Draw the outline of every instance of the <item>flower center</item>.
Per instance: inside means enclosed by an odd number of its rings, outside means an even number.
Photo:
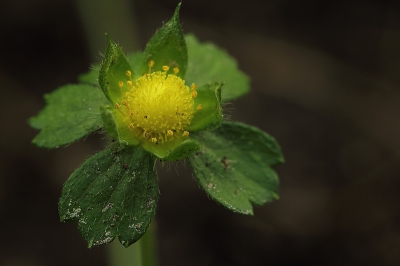
[[[115,104],[115,107],[119,109],[125,117],[124,122],[138,137],[143,137],[154,143],[164,142],[172,139],[177,136],[188,136],[189,132],[184,130],[191,122],[194,112],[193,108],[194,104],[193,98],[197,96],[196,88],[193,83],[191,91],[185,84],[185,81],[175,75],[179,72],[179,68],[174,68],[174,74],[167,74],[169,67],[163,66],[164,72],[159,71],[144,75],[139,78],[133,83],[131,80],[131,75],[130,71],[125,72],[129,78],[126,85],[120,82],[118,86],[129,86],[129,90],[123,95],[122,105]],[[149,64],[151,71],[151,61]]]

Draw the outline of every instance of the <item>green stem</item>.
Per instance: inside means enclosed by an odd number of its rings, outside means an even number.
[[[155,242],[156,225],[154,220],[147,231],[141,239],[134,244],[127,248],[121,245],[118,240],[113,241],[112,243],[108,245],[109,250],[109,266],[157,266],[156,241]]]

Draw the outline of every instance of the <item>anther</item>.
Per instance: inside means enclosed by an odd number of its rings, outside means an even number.
[[[195,83],[194,84],[193,82],[191,86],[192,90],[196,90],[197,87]]]
[[[196,98],[197,96],[197,91],[194,89],[192,89],[192,98]]]
[[[201,104],[200,103],[197,107],[197,110],[199,110],[203,109],[203,105]]]
[[[167,133],[168,136],[173,136],[173,131],[172,130],[168,130]]]
[[[130,123],[129,128],[131,129],[135,128],[134,127],[133,123]]]
[[[126,74],[129,78],[131,75],[131,71],[127,70],[126,73]]]
[[[118,109],[120,108],[120,105],[117,103],[115,103],[114,107]]]
[[[121,80],[120,82],[119,80],[118,85],[120,88],[123,87],[124,84]]]
[[[151,142],[154,143],[158,142],[157,141],[157,139],[153,137],[152,139],[151,137]]]
[[[162,66],[162,68],[166,73],[169,69],[169,67],[167,66]]]
[[[149,68],[149,73],[151,73],[151,69],[154,65],[155,62],[152,60],[150,60],[148,64]]]
[[[132,81],[128,80],[130,81],[127,81],[127,85],[132,86],[133,82],[132,84]]]
[[[179,72],[179,68],[177,67],[176,66],[173,70],[175,74],[178,74]]]
[[[188,136],[189,134],[189,132],[188,131],[184,131],[182,135],[184,137]]]

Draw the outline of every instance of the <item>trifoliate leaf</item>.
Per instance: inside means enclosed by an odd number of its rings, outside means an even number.
[[[249,91],[249,80],[248,76],[238,69],[236,60],[224,51],[210,43],[200,43],[195,36],[190,34],[185,36],[188,52],[188,69],[185,78],[187,84],[195,83],[200,86],[212,81],[225,82],[224,88],[222,91],[222,102],[226,102],[241,97]]]
[[[68,85],[61,87],[49,94],[44,95],[47,103],[46,107],[36,116],[29,120],[30,125],[35,128],[41,130],[39,134],[32,141],[36,146],[47,148],[54,148],[71,143],[78,140],[96,130],[102,127],[102,122],[98,106],[108,102],[103,93],[98,88],[88,85]]]
[[[206,84],[197,89],[197,95],[194,99],[194,107],[196,111],[190,125],[185,129],[189,131],[193,131],[206,130],[214,128],[220,125],[223,117],[222,113],[221,98],[221,90],[223,83],[214,82],[215,83]]]
[[[108,46],[102,63],[101,64],[99,75],[99,84],[101,88],[106,96],[112,103],[116,103],[121,101],[122,97],[122,93],[127,91],[129,88],[126,83],[130,80],[133,72],[132,68],[130,64],[122,50],[121,47],[114,42],[107,36],[108,40]]]
[[[78,221],[78,227],[82,235],[88,243],[89,247],[102,245],[112,242],[116,236],[126,248],[138,240],[146,231],[155,213],[158,196],[158,187],[157,178],[154,168],[155,160],[151,155],[139,147],[121,146],[117,144],[98,153],[90,158],[70,176],[64,186],[59,204],[60,219],[65,222]]]
[[[157,31],[155,35],[151,38],[144,51],[145,59],[142,69],[142,73],[149,73],[149,68],[148,63],[152,60],[154,61],[154,65],[151,69],[154,71],[163,71],[162,66],[166,65],[172,69],[176,67],[180,70],[176,75],[182,78],[186,75],[187,63],[188,58],[186,45],[179,20],[179,11],[181,4],[178,5],[172,18]]]
[[[260,205],[279,198],[278,193],[279,183],[277,173],[270,167],[283,162],[283,157],[280,149],[275,139],[270,136],[259,129],[238,123],[224,122],[221,126],[212,131],[203,131],[192,135],[192,138],[196,140],[203,145],[203,148],[189,157],[190,164],[199,183],[208,194],[212,198],[234,212],[253,215],[252,204]]]

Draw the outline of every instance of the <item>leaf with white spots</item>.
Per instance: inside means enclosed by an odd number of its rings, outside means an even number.
[[[59,204],[59,212],[61,221],[68,222],[77,221],[79,230],[88,243],[89,247],[102,245],[112,242],[117,236],[123,245],[127,247],[140,239],[147,229],[155,214],[158,192],[157,177],[154,168],[155,161],[154,157],[140,147],[122,146],[116,144],[102,151],[91,157],[71,175],[64,186]]]
[[[199,183],[209,196],[229,209],[235,212],[252,215],[253,211],[252,204],[261,205],[279,198],[278,194],[279,182],[277,174],[271,167],[284,161],[281,151],[275,139],[259,129],[239,123],[224,122],[221,126],[212,131],[204,131],[192,134],[192,138],[196,140],[203,146],[201,150],[193,154],[189,158],[190,164]]]

